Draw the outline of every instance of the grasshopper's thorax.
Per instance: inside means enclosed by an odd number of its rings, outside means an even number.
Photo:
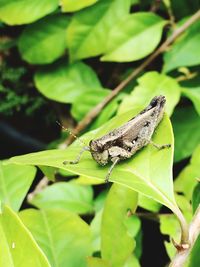
[[[98,143],[99,142],[95,140],[91,140],[89,145],[90,147],[90,151],[95,161],[101,165],[106,165],[108,162],[109,157],[108,155],[108,151],[103,149],[103,147]]]

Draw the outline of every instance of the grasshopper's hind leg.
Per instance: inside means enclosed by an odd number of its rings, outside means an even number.
[[[109,179],[113,169],[118,162],[119,162],[120,158],[119,157],[115,157],[110,160],[113,162],[113,163],[110,168],[106,176],[105,181],[107,184],[109,181]]]
[[[71,164],[77,164],[79,162],[82,155],[85,151],[90,151],[90,150],[89,146],[84,146],[86,147],[83,147],[77,156],[75,160],[69,161],[64,161],[63,163],[64,165]]]

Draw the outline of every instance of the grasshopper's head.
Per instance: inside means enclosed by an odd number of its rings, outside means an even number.
[[[158,124],[162,118],[164,113],[165,106],[166,100],[165,96],[159,95],[161,96],[157,96],[152,99],[149,106],[153,111],[153,116],[155,116],[157,123]]]
[[[108,162],[109,157],[108,152],[107,150],[104,150],[100,143],[96,140],[91,140],[89,144],[90,148],[90,151],[95,161],[101,165],[106,165]]]

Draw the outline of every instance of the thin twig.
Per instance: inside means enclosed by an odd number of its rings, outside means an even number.
[[[78,124],[73,130],[73,134],[77,135],[91,123],[101,111],[114,97],[118,95],[119,92],[123,90],[125,86],[151,63],[155,58],[166,50],[172,42],[173,42],[183,33],[195,22],[199,19],[200,19],[200,10],[199,10],[185,22],[182,26],[175,30],[169,38],[152,54],[137,68],[124,80],[113,90],[111,92],[104,100],[97,105],[88,113],[86,115]],[[70,135],[66,142],[68,144],[72,143],[75,139],[71,136]]]
[[[33,192],[29,193],[27,197],[28,202],[32,202],[31,201],[35,196],[37,194],[42,191],[46,186],[47,188],[48,182],[49,184],[49,180],[45,175],[40,181],[35,188]]]
[[[200,233],[200,205],[199,205],[194,216],[189,228],[189,247],[184,250],[178,250],[177,253],[170,263],[169,267],[183,267],[186,262],[187,259]]]

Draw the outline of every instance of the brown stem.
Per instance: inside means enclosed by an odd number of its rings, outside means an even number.
[[[78,124],[74,129],[73,132],[76,136],[91,123],[101,111],[114,97],[118,95],[119,92],[123,90],[126,85],[142,71],[159,55],[167,49],[170,44],[195,22],[199,19],[200,19],[200,10],[199,10],[185,22],[182,26],[175,30],[169,38],[152,54],[137,68],[124,80],[114,89],[111,92],[102,102],[97,105],[89,112],[86,115]],[[67,139],[66,143],[69,144],[73,142],[74,138],[75,137],[71,136]]]
[[[181,250],[178,250],[177,253],[170,263],[169,267],[181,267],[185,266],[186,261],[197,239],[200,233],[200,205],[199,205],[194,216],[189,228],[189,247],[185,249]]]

